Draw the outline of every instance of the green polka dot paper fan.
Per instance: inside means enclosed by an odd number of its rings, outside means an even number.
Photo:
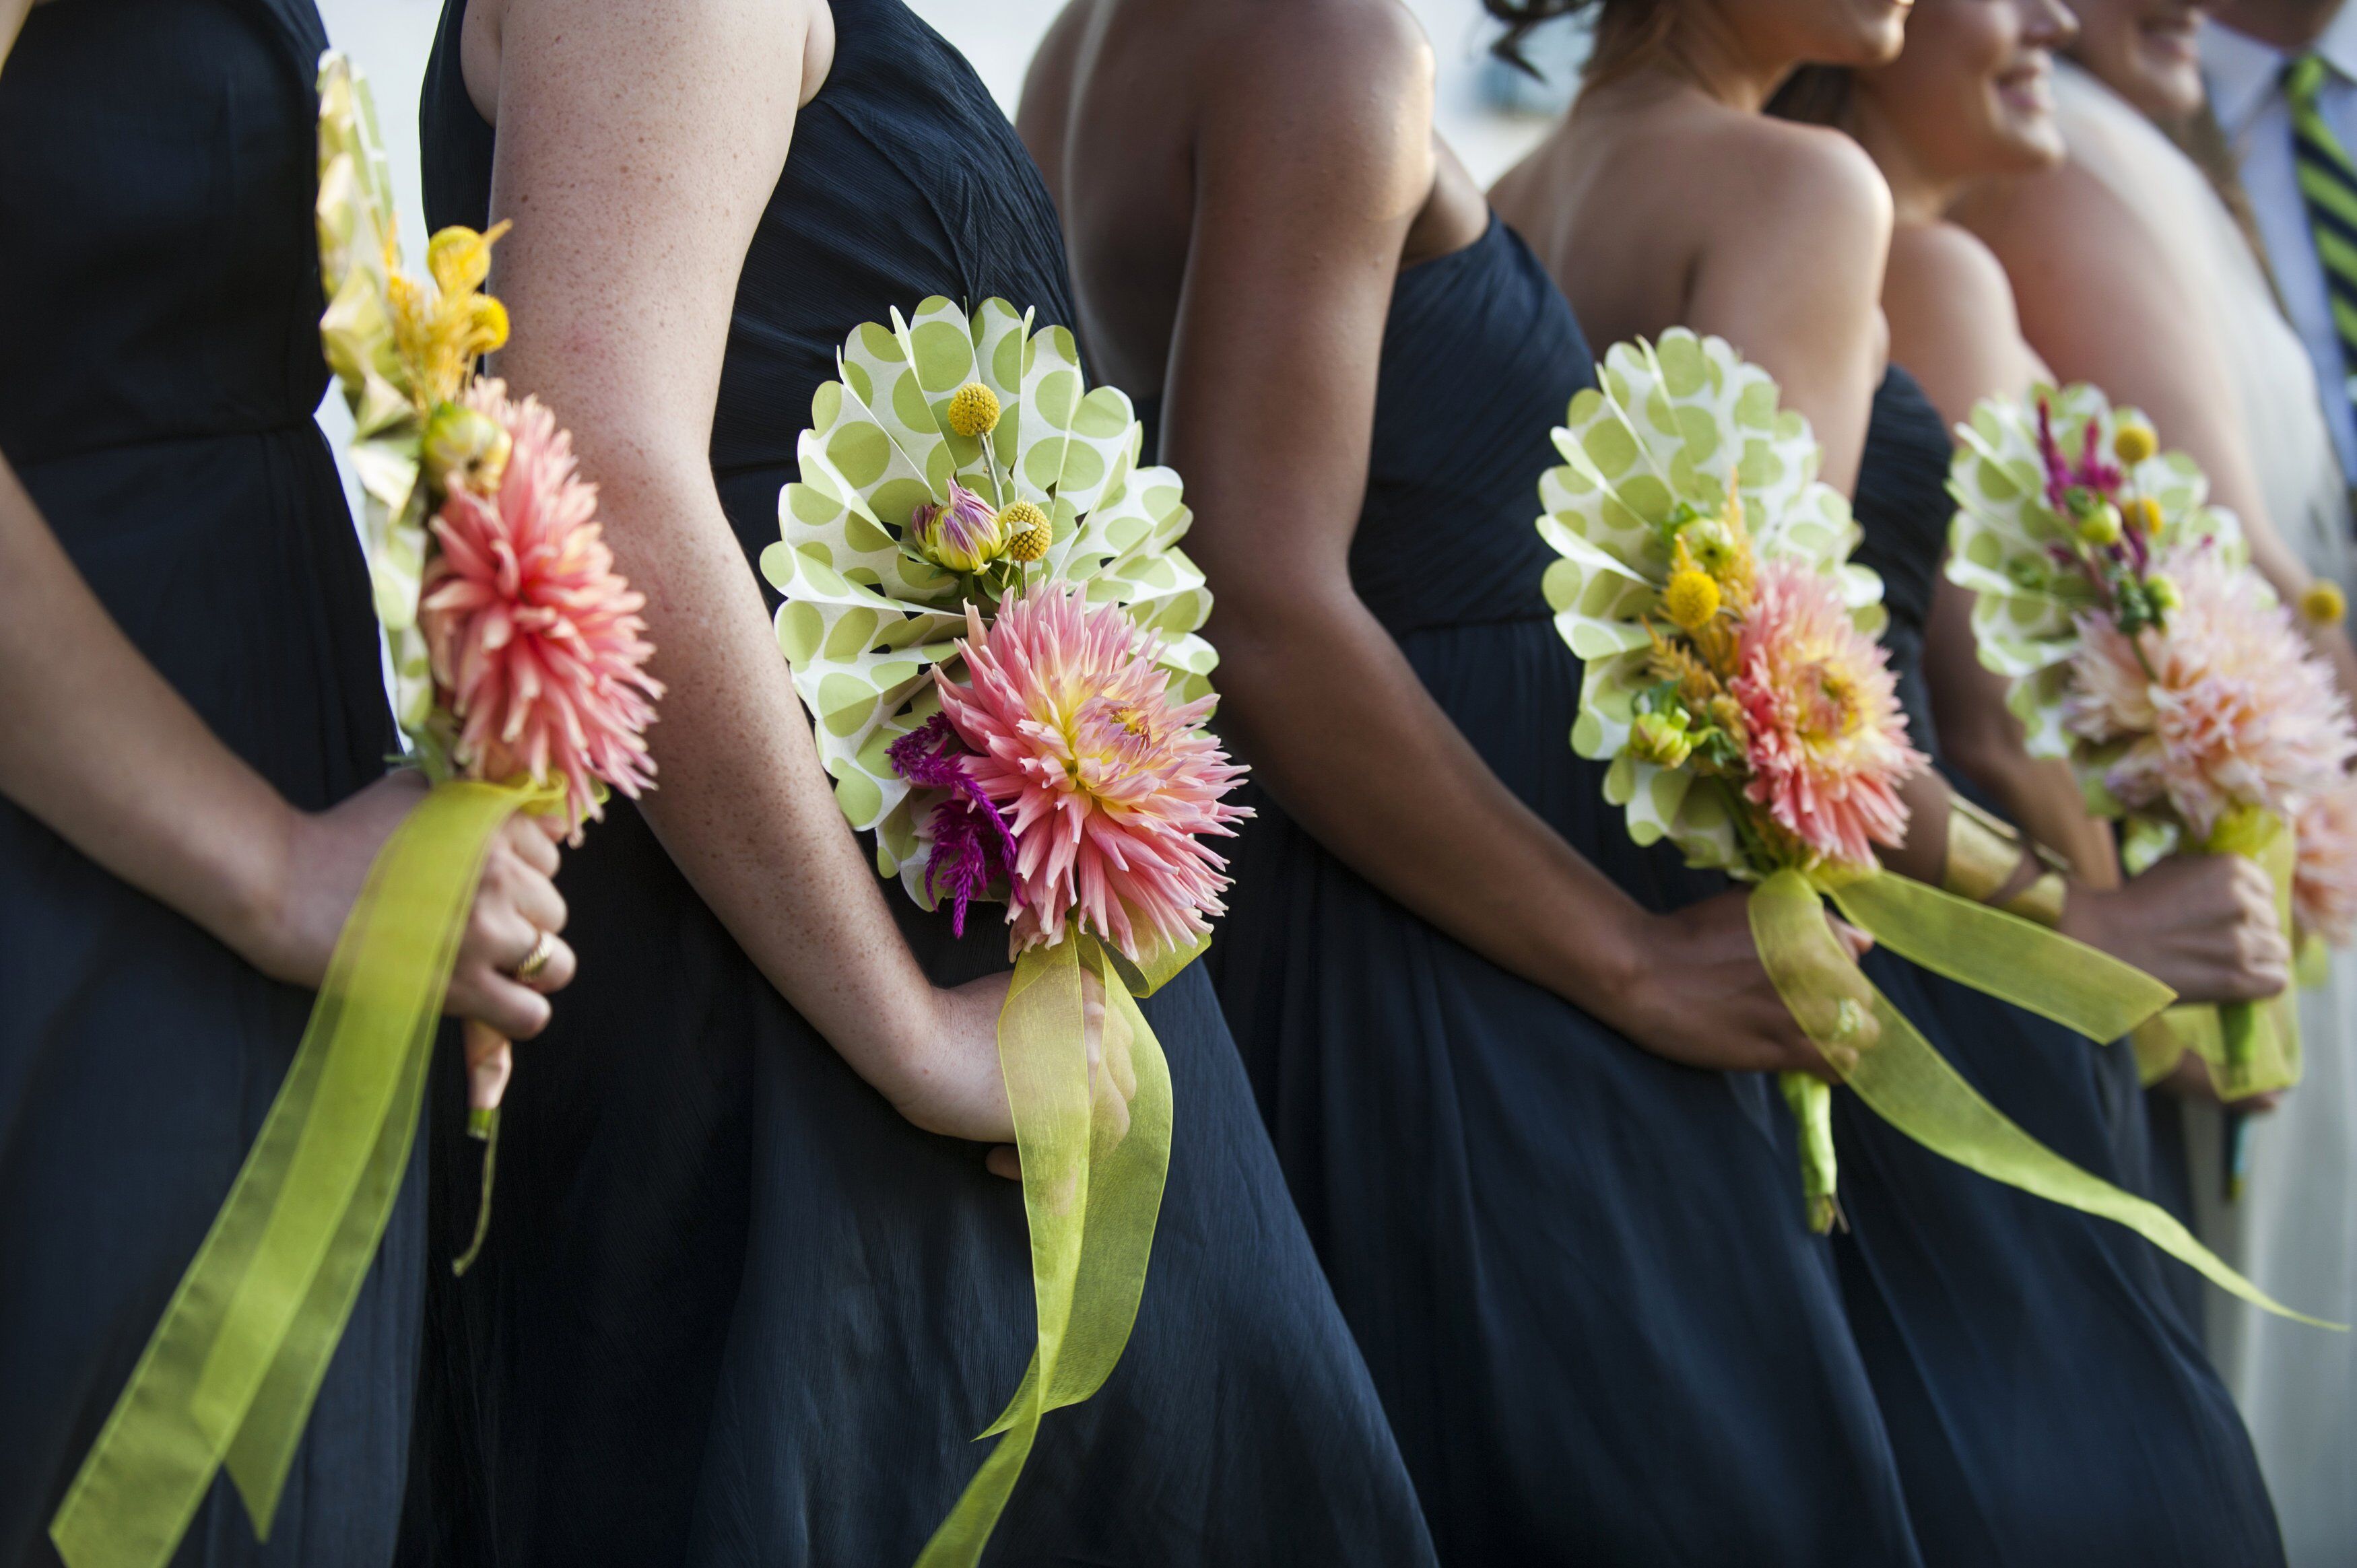
[[[366,77],[345,56],[330,50],[320,60],[316,221],[328,306],[321,319],[322,348],[351,412],[354,432],[348,452],[361,492],[361,530],[376,611],[386,636],[397,720],[421,746],[432,741],[433,690],[427,650],[415,628],[421,584],[429,547],[422,473],[423,424],[395,346],[390,285],[394,220],[389,166]]]
[[[1732,486],[1758,560],[1796,559],[1835,576],[1860,628],[1874,632],[1883,624],[1880,579],[1847,560],[1860,535],[1845,497],[1816,478],[1822,454],[1803,415],[1782,408],[1774,379],[1720,338],[1674,328],[1658,340],[1616,344],[1603,358],[1597,387],[1578,392],[1553,439],[1565,462],[1541,477],[1538,531],[1560,558],[1548,566],[1542,585],[1560,635],[1587,666],[1571,744],[1585,757],[1613,760],[1605,783],[1608,800],[1625,808],[1630,833],[1641,844],[1669,838],[1697,865],[1740,867],[1739,847],[1721,781],[1636,761],[1625,754],[1638,698],[1650,685],[1647,628],[1670,573],[1673,537],[1682,520],[1722,514]]]
[[[2121,426],[2150,423],[2133,407],[2114,408],[2097,388],[2078,383],[2060,390],[2040,385],[2027,400],[1986,399],[1976,405],[1968,423],[1960,426],[1947,489],[1956,504],[1945,575],[1975,595],[1973,623],[1982,664],[2009,680],[2007,704],[2024,725],[2029,751],[2039,757],[2073,758],[2074,746],[2061,722],[2062,700],[2070,685],[2069,664],[2081,644],[2076,617],[2097,603],[2096,590],[2077,564],[2071,524],[2048,503],[2039,433],[2039,404],[2046,403],[2056,444],[2065,458],[2075,462],[2092,443],[2107,455]],[[2247,564],[2247,545],[2233,514],[2208,504],[2206,477],[2183,452],[2163,451],[2125,468],[2129,491],[2157,502],[2161,523],[2154,542],[2161,548],[2211,540],[2236,567]]]
[[[762,573],[783,596],[775,628],[844,813],[856,829],[875,831],[879,872],[902,875],[918,897],[931,800],[916,799],[888,761],[888,746],[936,713],[932,670],[954,658],[969,599],[988,609],[1008,581],[989,572],[1079,582],[1091,604],[1115,604],[1160,639],[1175,693],[1189,699],[1210,694],[1216,653],[1197,633],[1211,608],[1203,575],[1176,545],[1190,522],[1178,477],[1168,468],[1137,467],[1144,432],[1117,389],[1086,387],[1072,334],[1060,326],[1039,328],[1005,300],[988,299],[971,312],[938,296],[885,325],[864,324],[843,344],[837,379],[820,387],[797,448],[801,477],[780,494],[780,539],[761,555]],[[981,575],[955,573],[924,557],[909,538],[918,508],[948,503],[952,480],[997,510],[1026,502],[1049,518],[1051,538],[1042,559],[1025,564],[1002,558]],[[988,390],[999,411],[994,429],[961,435],[948,413],[952,400],[972,382]]]

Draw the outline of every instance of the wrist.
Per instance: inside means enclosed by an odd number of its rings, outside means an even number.
[[[309,815],[282,800],[274,800],[263,820],[251,830],[235,834],[231,849],[208,880],[215,892],[218,907],[197,912],[199,923],[253,966],[279,979],[300,979],[301,965],[289,958],[295,947],[294,869],[303,854],[299,843]]]

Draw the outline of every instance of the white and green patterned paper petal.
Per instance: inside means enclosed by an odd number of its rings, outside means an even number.
[[[1975,595],[1973,623],[1981,662],[2011,681],[2007,705],[2024,724],[2032,755],[2070,758],[2074,742],[2061,725],[2061,703],[2069,688],[2067,666],[2081,646],[2076,616],[2095,603],[2094,592],[2076,563],[2072,526],[2049,505],[2039,439],[2038,405],[2046,401],[2057,445],[2073,461],[2093,443],[2107,456],[2122,425],[2148,424],[2133,407],[2113,408],[2101,392],[2084,383],[2059,389],[2040,385],[2025,400],[1985,399],[1960,427],[1947,489],[1956,504],[1945,575]],[[2128,492],[2153,498],[2160,510],[2159,548],[2212,540],[2233,566],[2247,563],[2247,544],[2232,513],[2208,504],[2206,477],[2185,453],[2160,452],[2127,470]]]
[[[1845,558],[1857,540],[1846,500],[1815,479],[1820,451],[1801,414],[1780,408],[1774,380],[1720,339],[1675,328],[1656,343],[1615,344],[1601,367],[1598,388],[1579,392],[1555,439],[1566,467],[1555,471],[1545,498],[1549,514],[1645,579],[1658,583],[1668,572],[1667,552],[1656,525],[1681,501],[1715,513],[1734,478],[1756,550],[1763,557],[1795,555],[1826,564]]]
[[[1211,607],[1203,575],[1175,544],[1191,521],[1175,472],[1135,467],[1143,438],[1128,399],[1114,389],[1087,389],[1071,334],[1059,326],[1031,331],[1029,316],[996,298],[969,312],[939,296],[923,301],[911,316],[856,328],[838,357],[842,379],[821,387],[797,448],[802,474],[780,494],[780,542],[763,553],[762,573],[784,597],[775,625],[844,811],[856,828],[877,832],[878,870],[913,876],[925,854],[931,800],[912,793],[891,768],[886,749],[935,712],[931,671],[954,656],[973,582],[918,558],[903,545],[916,508],[948,499],[952,479],[1000,506],[1028,500],[1050,517],[1052,540],[1047,558],[1024,569],[1025,582],[1055,578],[1081,584],[1092,603],[1114,603],[1165,640],[1162,660],[1187,698],[1208,694],[1217,655],[1197,633]],[[952,397],[972,381],[988,387],[1000,400],[1000,422],[987,439],[958,436],[946,419]]]
[[[353,415],[354,437],[349,454],[362,492],[361,533],[376,612],[386,632],[397,720],[414,741],[426,742],[433,696],[426,650],[415,630],[418,599],[429,545],[421,475],[422,424],[394,345],[388,272],[393,258],[393,211],[388,163],[366,78],[346,57],[328,50],[319,67],[318,187],[315,210],[328,307],[321,319],[322,348]]]

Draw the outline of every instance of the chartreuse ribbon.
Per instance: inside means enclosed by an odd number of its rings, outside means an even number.
[[[1749,921],[1762,962],[1781,996],[1840,1077],[1876,1113],[1932,1151],[1996,1181],[2127,1227],[2227,1291],[2272,1313],[2321,1326],[2341,1327],[2285,1308],[2221,1261],[2166,1211],[2089,1174],[2040,1144],[1979,1094],[1873,985],[1830,929],[1820,892],[1799,871],[1785,869],[1767,877],[1749,897]],[[2104,999],[2102,981],[2064,990],[2048,985],[2056,965],[2089,963],[2089,951],[2068,943],[2036,972],[1988,976],[1984,968],[1995,955],[1975,946],[1988,921],[2015,918],[1914,884],[1881,887],[1902,880],[1886,874],[1831,890],[1845,916],[1883,917],[1894,950],[1921,964],[1910,947],[1945,927],[1951,945],[1936,971],[1980,987],[1987,978],[1990,993],[2101,1038],[2126,1033],[2152,993]],[[1974,916],[1944,909],[1947,903],[1964,905]]]
[[[2148,1085],[2168,1075],[2189,1052],[2202,1058],[2222,1098],[2231,1101],[2298,1084],[2302,1073],[2302,1041],[2295,996],[2288,992],[2261,1002],[2177,1006],[2137,1030],[2133,1040],[2143,1081]],[[2259,864],[2274,884],[2278,918],[2287,940],[2298,942],[2292,912],[2297,837],[2281,817],[2270,811],[2246,809],[2226,814],[2201,846],[2206,853],[2243,854]],[[2304,951],[2298,983],[2314,983],[2309,955]]]
[[[52,1521],[49,1534],[69,1568],[163,1568],[225,1464],[264,1540],[323,1377],[383,1233],[407,1167],[437,1020],[490,839],[511,812],[539,798],[528,788],[446,782],[429,792],[382,846],[341,933],[293,1063],[223,1205]]]
[[[1030,1241],[1039,1332],[1034,1354],[1010,1404],[981,1437],[1004,1434],[918,1559],[918,1568],[969,1568],[979,1561],[1049,1412],[1085,1401],[1102,1386],[1125,1347],[1141,1297],[1168,1163],[1173,1101],[1167,1061],[1136,1001],[1160,988],[1202,952],[1200,942],[1141,971],[1085,933],[1019,955],[997,1027],[1000,1060],[1017,1133]]]

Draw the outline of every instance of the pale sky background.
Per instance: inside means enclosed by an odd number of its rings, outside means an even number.
[[[1485,186],[1544,132],[1554,92],[1507,77],[1488,57],[1487,45],[1496,32],[1475,0],[1407,0],[1433,41],[1439,68],[1438,118],[1441,135]],[[424,223],[419,188],[415,99],[441,8],[440,0],[317,0],[331,42],[352,57],[371,80],[402,202],[401,227],[413,264],[420,261]],[[1010,113],[1037,41],[1063,0],[909,0],[913,9],[963,50]],[[339,451],[350,428],[339,397],[331,391],[321,418]],[[1567,38],[1549,41],[1557,57],[1576,47]],[[1521,110],[1494,108],[1491,99],[1507,95]],[[1558,68],[1550,79],[1559,85],[1566,73]]]

